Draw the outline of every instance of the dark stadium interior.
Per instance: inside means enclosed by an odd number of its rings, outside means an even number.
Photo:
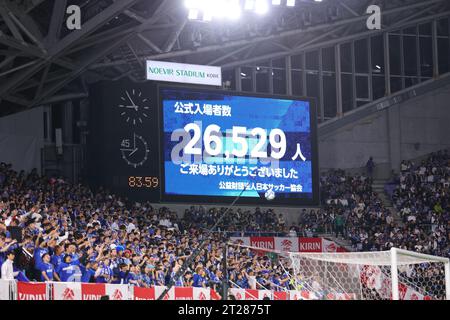
[[[187,288],[193,300],[351,300],[450,300],[450,0],[378,0],[216,1],[230,6],[222,17],[202,8],[208,1],[159,0],[0,0],[0,300],[137,300],[178,299]],[[197,82],[212,75],[202,70],[220,70],[221,84]],[[199,65],[201,72],[185,72],[184,83],[170,63],[186,68]],[[380,28],[370,28],[373,8],[380,8]],[[155,67],[156,78],[150,78],[149,64],[163,62],[166,67]],[[87,283],[102,286],[88,294]],[[68,27],[79,19],[79,28]],[[173,75],[173,80],[162,77],[167,73]]]

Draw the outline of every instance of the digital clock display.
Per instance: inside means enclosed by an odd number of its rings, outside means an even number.
[[[159,188],[160,183],[158,177],[145,177],[135,176],[131,176],[129,177],[128,178],[128,186],[131,188],[147,188],[154,189]]]

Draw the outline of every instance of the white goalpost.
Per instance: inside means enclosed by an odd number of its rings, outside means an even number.
[[[294,280],[298,290],[306,289],[312,293],[313,299],[330,300],[338,299],[373,300],[450,300],[450,259],[393,248],[389,251],[377,252],[324,253],[289,253],[294,275]]]

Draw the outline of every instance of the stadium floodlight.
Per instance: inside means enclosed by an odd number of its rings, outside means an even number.
[[[287,6],[290,7],[295,7],[296,1],[297,0],[287,0]]]
[[[185,0],[185,5],[189,10],[189,19],[194,20],[198,19],[201,12],[204,21],[211,21],[215,18],[238,19],[241,15],[241,11],[240,0]]]
[[[227,2],[229,3],[222,2],[223,6],[219,10],[224,14],[226,18],[232,19],[234,20],[240,18],[242,12],[241,10],[240,1],[238,0],[231,0]]]
[[[196,9],[190,9],[189,12],[188,19],[193,20],[194,20],[198,19],[199,13],[200,12]]]
[[[255,12],[258,14],[262,15],[266,14],[269,10],[268,0],[256,0],[255,5]]]
[[[296,0],[217,0],[185,0],[185,5],[189,11],[188,17],[191,20],[203,19],[205,21],[211,21],[215,18],[219,18],[235,20],[241,17],[243,11],[251,11],[256,14],[263,15],[267,14],[271,6],[282,7],[280,6],[292,7],[296,7]],[[320,2],[322,1],[314,0]]]
[[[244,9],[247,10],[253,10],[255,6],[255,0],[245,0]]]

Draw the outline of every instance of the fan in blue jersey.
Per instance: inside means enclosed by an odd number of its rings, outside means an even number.
[[[158,267],[158,269],[156,271],[156,277],[155,281],[157,286],[165,286],[166,284],[165,278],[165,274],[162,268],[163,267]]]
[[[193,281],[193,286],[196,287],[201,287],[206,288],[206,274],[203,268],[204,267],[197,267],[195,274],[194,272]]]
[[[131,266],[130,269],[130,271],[127,278],[128,280],[127,282],[132,285],[138,286],[139,284],[140,277],[139,277],[137,267],[135,266]]]
[[[246,277],[241,273],[239,273],[238,275],[237,273],[236,285],[240,288],[244,289],[248,289],[249,287],[248,281]]]
[[[96,280],[95,279],[96,283],[111,283],[113,279],[113,274],[112,270],[109,265],[110,262],[109,259],[103,259],[105,260],[101,263],[94,276]]]
[[[82,273],[81,280],[81,282],[85,283],[89,283],[93,281],[92,280],[98,267],[98,263],[94,261],[95,262],[89,262],[84,266],[80,264],[80,268]]]
[[[119,270],[117,274],[115,283],[120,284],[127,284],[128,282],[129,266],[123,263],[122,262],[119,266],[118,270]]]
[[[62,282],[80,282],[82,274],[80,269],[77,265],[73,265],[71,260],[71,256],[70,255],[66,255],[63,260],[63,261],[59,266],[57,270],[57,272]]]
[[[51,258],[51,262],[55,268],[56,270],[59,266],[63,261],[64,254],[63,252],[64,250],[62,246],[57,245],[54,249],[54,253]]]
[[[40,271],[41,281],[45,282],[48,281],[52,281],[55,279],[59,281],[60,281],[60,279],[58,275],[55,271],[54,265],[50,263],[50,255],[46,252],[42,257],[42,262],[36,268]]]
[[[35,264],[36,269],[42,262],[42,257],[44,254],[49,252],[48,249],[47,243],[44,239],[40,239],[40,236],[38,236],[37,243],[38,241],[38,245],[34,250],[33,257]]]
[[[174,283],[176,287],[183,287],[184,284],[183,281],[182,277],[180,276],[176,278],[175,277],[177,273],[180,269],[181,267],[178,263],[174,262],[174,266],[171,273],[170,278],[174,280]]]
[[[284,273],[283,273],[280,279],[280,286],[288,290],[290,289],[290,277],[288,273],[286,272]]]
[[[78,254],[76,253],[77,247],[73,244],[71,244],[67,246],[66,255],[70,255],[71,257],[71,264],[74,265],[79,265],[80,263],[79,258],[80,258]]]

